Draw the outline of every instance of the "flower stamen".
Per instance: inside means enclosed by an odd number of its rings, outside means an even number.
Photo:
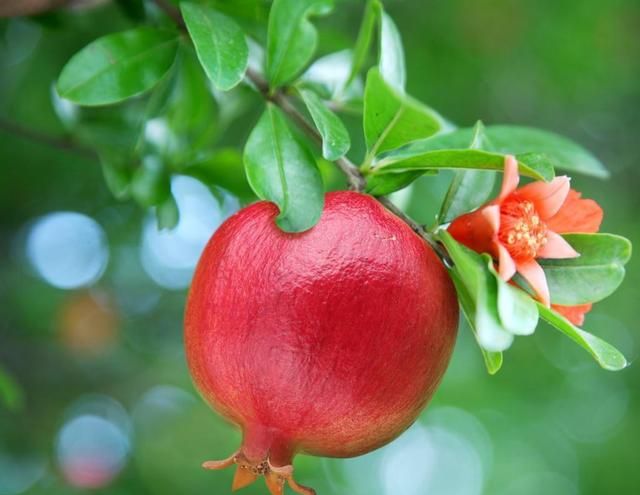
[[[547,227],[540,217],[531,201],[514,198],[504,202],[501,206],[501,218],[498,236],[514,259],[522,261],[535,258],[538,252],[547,242]]]

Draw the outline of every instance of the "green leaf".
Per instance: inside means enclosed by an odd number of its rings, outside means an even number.
[[[209,81],[203,72],[194,54],[185,50],[181,53],[172,92],[167,104],[164,117],[167,137],[158,143],[161,154],[178,167],[190,162],[194,155],[204,149],[209,149],[216,136],[218,128],[218,110],[216,102],[211,92]]]
[[[498,312],[503,328],[514,335],[529,335],[533,334],[538,324],[539,316],[535,300],[528,294],[522,290],[504,281],[495,270],[493,260],[485,256],[488,269],[494,276],[497,282],[498,294],[497,300]]]
[[[177,56],[175,62],[167,73],[157,85],[150,91],[148,99],[144,109],[143,124],[150,119],[163,115],[169,105],[177,83],[182,65],[181,57]]]
[[[248,46],[242,29],[230,18],[207,7],[184,1],[180,6],[187,28],[192,39],[199,59],[208,77],[218,89],[229,90],[238,84],[244,76],[248,63]]]
[[[266,72],[267,79],[271,87],[279,87],[289,82],[297,76],[312,58],[317,46],[317,32],[313,24],[309,21],[309,17],[329,14],[333,7],[333,0],[274,0],[270,12],[268,26]]]
[[[558,168],[574,172],[578,172],[597,177],[607,177],[608,173],[602,164],[590,153],[579,145],[559,135],[532,128],[501,125],[484,127],[485,138],[478,149],[502,155],[509,154],[516,155],[521,164],[526,164],[529,168],[537,170],[540,174],[530,176],[550,181],[553,177],[553,169]],[[414,143],[405,149],[399,150],[396,158],[417,156],[428,151],[439,150],[465,149],[473,138],[474,128],[464,128],[445,134],[441,134],[424,141]],[[520,172],[526,174],[525,170]]]
[[[179,213],[178,206],[175,199],[172,194],[169,194],[165,200],[156,207],[156,216],[159,230],[172,229],[177,226],[179,219]]]
[[[152,88],[169,70],[175,58],[178,43],[176,33],[145,27],[105,36],[91,43],[71,58],[62,71],[57,83],[57,90],[60,96],[81,105],[102,105],[115,103],[143,93]]]
[[[459,216],[475,209],[482,205],[490,199],[497,176],[495,172],[482,171],[478,170],[466,170],[456,172],[455,176],[444,200],[437,220],[441,223],[447,223]]]
[[[413,141],[431,136],[441,131],[446,125],[444,119],[433,110],[408,96],[402,94],[392,88],[382,77],[380,72],[376,67],[368,72],[364,100],[364,120],[363,124],[369,160],[374,156],[384,151],[397,148]]]
[[[538,324],[539,316],[535,302],[527,293],[520,289],[509,284],[500,278],[499,275],[495,274],[498,285],[498,310],[501,322],[504,328],[515,335],[529,335],[533,334]],[[493,260],[491,264],[493,267]]]
[[[12,412],[18,412],[24,408],[24,392],[18,383],[7,373],[0,367],[0,403],[4,403],[5,407]]]
[[[161,161],[157,157],[149,156],[144,159],[142,165],[135,171],[131,184],[131,193],[134,199],[140,204],[147,207],[159,205],[167,200],[171,193],[170,188],[170,179]]]
[[[118,157],[113,154],[105,153],[101,153],[100,157],[105,183],[115,198],[121,200],[128,198],[130,191],[129,189],[133,173],[133,167],[122,157]]]
[[[456,288],[459,300],[463,313],[476,340],[479,344],[478,332],[475,326],[476,316],[476,306],[474,301],[471,297],[465,286],[456,274],[452,272],[452,279]],[[489,374],[496,374],[500,369],[503,363],[503,356],[502,352],[492,352],[485,350],[480,344],[479,348],[482,354],[485,365]]]
[[[484,204],[491,196],[495,183],[497,175],[493,172],[473,170],[463,170],[456,172],[443,202],[438,218],[439,223],[446,223],[463,214],[473,210]],[[470,149],[480,149],[485,141],[486,137],[483,124],[479,122],[475,126],[472,140],[469,146]]]
[[[471,300],[474,304],[475,314],[473,325],[477,332],[477,340],[481,347],[490,352],[499,352],[508,348],[513,341],[513,334],[509,332],[503,327],[498,310],[498,281],[488,267],[489,258],[478,254],[458,243],[445,231],[441,231],[438,235],[445,246],[450,257],[454,264],[451,270],[456,276],[469,295]]]
[[[281,211],[276,221],[280,228],[288,232],[301,232],[309,229],[317,223],[322,212],[324,201],[323,184],[317,165],[309,151],[295,140],[288,127],[284,114],[272,104],[268,104],[266,109],[250,136],[245,148],[244,159],[247,176],[250,185],[258,197],[276,203]]]
[[[382,5],[380,0],[368,0],[365,9],[364,15],[353,52],[351,69],[345,85],[346,88],[353,82],[362,69],[367,59],[370,49],[377,18],[381,11]]]
[[[374,173],[381,174],[391,172],[400,172],[435,169],[467,169],[503,171],[505,153],[480,149],[468,149],[468,143],[473,139],[473,134],[468,128],[463,131],[456,131],[444,134],[440,134],[424,139],[418,140],[400,148],[388,152],[381,156],[374,169]],[[541,155],[533,153],[515,154],[518,160],[520,173],[527,176],[548,181],[554,177],[553,165],[547,160],[542,160]],[[482,142],[482,148],[493,148],[490,137]]]
[[[527,127],[503,125],[487,127],[487,133],[493,150],[518,155],[526,153],[533,153],[545,155],[553,164],[556,168],[601,178],[609,177],[609,173],[601,162],[592,154],[583,147],[568,139],[555,133]]]
[[[404,50],[399,32],[393,20],[382,10],[380,17],[380,49],[379,66],[380,74],[384,80],[399,92],[404,93],[406,82],[406,74]]]
[[[367,176],[366,192],[374,196],[381,196],[389,194],[402,189],[406,187],[418,178],[426,173],[422,171],[413,171],[415,172],[395,173],[382,174],[378,175],[374,174]]]
[[[612,371],[616,371],[624,369],[629,364],[623,354],[614,347],[601,339],[583,330],[576,327],[559,314],[540,303],[536,303],[542,318],[554,327],[563,333],[590,353],[602,368]]]
[[[242,156],[239,152],[231,148],[216,151],[191,163],[185,168],[181,172],[196,178],[208,186],[218,186],[230,192],[245,201],[251,200],[255,197],[248,182],[245,174]]]
[[[351,144],[348,132],[341,120],[330,110],[326,106],[322,100],[313,91],[307,90],[299,90],[300,94],[310,114],[315,125],[322,137],[322,155],[326,160],[333,161],[345,155],[349,149]]]
[[[539,259],[540,263],[544,269],[553,303],[563,305],[576,305],[600,301],[614,292],[619,286],[624,278],[625,272],[624,266],[631,257],[631,243],[623,237],[610,234],[567,234],[563,236],[581,256],[570,259]]]

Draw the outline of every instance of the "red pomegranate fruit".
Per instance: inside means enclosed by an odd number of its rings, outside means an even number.
[[[321,219],[314,228],[299,234],[284,233],[274,224],[279,209],[269,202],[254,203],[229,218],[211,238],[197,266],[186,309],[185,339],[188,364],[197,389],[216,411],[243,430],[242,447],[227,460],[205,462],[204,468],[217,469],[238,465],[232,489],[240,489],[263,475],[272,495],[282,495],[285,483],[301,495],[315,492],[294,482],[292,460],[296,453],[333,457],[350,457],[364,454],[391,441],[411,425],[434,392],[448,364],[456,336],[458,320],[458,305],[453,285],[437,256],[410,228],[370,196],[353,192],[328,193]]]

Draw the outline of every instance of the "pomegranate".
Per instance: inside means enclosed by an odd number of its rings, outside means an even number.
[[[370,196],[353,192],[328,193],[321,219],[314,228],[299,234],[284,233],[274,224],[279,209],[268,201],[252,204],[228,219],[209,241],[196,270],[186,309],[185,338],[188,365],[197,388],[215,410],[242,429],[243,441],[239,450],[226,460],[205,462],[203,467],[215,470],[238,464],[232,489],[240,489],[263,475],[272,495],[283,494],[285,482],[300,495],[316,493],[293,480],[292,459],[296,453],[333,457],[349,457],[364,454],[391,441],[411,425],[434,392],[448,364],[457,332],[458,306],[454,288],[437,256],[410,228]]]

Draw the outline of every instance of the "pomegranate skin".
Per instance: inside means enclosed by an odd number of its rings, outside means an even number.
[[[455,341],[458,322],[458,305],[455,291],[443,265],[424,241],[372,197],[354,192],[327,193],[322,217],[314,229],[298,234],[285,233],[276,226],[277,206],[264,201],[250,205],[229,218],[211,238],[197,266],[187,304],[185,323],[185,340],[188,365],[197,388],[214,409],[243,430],[242,457],[254,466],[268,459],[271,466],[287,466],[297,452],[330,457],[348,457],[363,454],[389,442],[410,426],[433,394],[447,366]]]

